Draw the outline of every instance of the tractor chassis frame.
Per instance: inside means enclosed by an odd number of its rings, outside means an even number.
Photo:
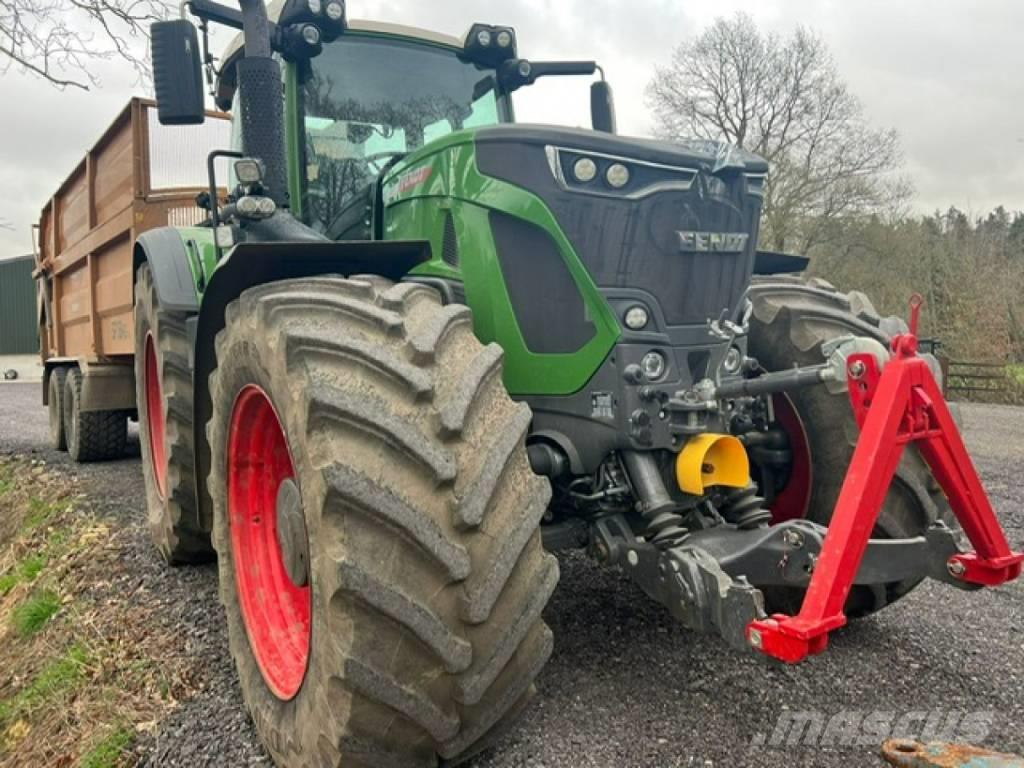
[[[613,515],[597,521],[591,529],[593,550],[601,562],[623,568],[650,597],[666,606],[678,621],[693,631],[718,634],[736,650],[749,650],[748,625],[767,618],[760,588],[771,586],[807,588],[820,558],[828,528],[802,519],[763,528],[741,531],[728,524],[690,534],[676,546],[664,549],[635,536],[623,515]],[[874,584],[931,578],[967,591],[981,588],[952,575],[947,566],[952,557],[966,553],[955,533],[943,523],[936,523],[922,536],[904,539],[870,539],[852,584]]]

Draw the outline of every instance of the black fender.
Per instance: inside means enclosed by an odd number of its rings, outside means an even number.
[[[195,336],[193,377],[194,395],[193,423],[197,485],[197,506],[200,522],[205,530],[212,530],[212,501],[206,486],[211,464],[210,450],[206,435],[206,426],[212,415],[212,403],[209,392],[209,377],[216,366],[215,336],[225,326],[225,308],[248,288],[285,279],[329,275],[373,274],[398,281],[414,267],[430,258],[430,244],[425,241],[305,241],[241,243],[235,247],[213,272],[201,302]]]
[[[162,308],[194,314],[199,311],[199,300],[187,251],[179,233],[174,227],[160,227],[143,232],[136,240],[133,255],[133,275],[137,274],[139,267],[145,262],[149,263],[157,297]]]
[[[772,251],[756,250],[753,273],[757,275],[791,274],[804,272],[809,264],[809,257]]]

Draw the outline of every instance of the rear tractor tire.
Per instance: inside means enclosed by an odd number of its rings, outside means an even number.
[[[49,375],[47,399],[50,437],[51,445],[56,451],[67,451],[67,444],[65,428],[64,405],[64,393],[66,384],[67,368],[60,366],[54,368]]]
[[[904,332],[907,327],[899,317],[881,317],[866,296],[859,292],[842,293],[823,280],[775,276],[755,281],[748,295],[753,305],[748,352],[767,370],[773,371],[823,363],[822,343],[847,334],[872,338],[888,347],[892,334]],[[828,526],[860,433],[846,392],[818,385],[775,398],[775,416],[788,434],[793,461],[788,480],[771,507],[774,523],[801,517]],[[952,510],[916,447],[906,449],[872,535],[879,538],[901,538],[919,536],[935,521],[953,522]],[[845,610],[852,619],[870,614],[910,592],[919,582],[907,582],[854,586]],[[800,609],[804,590],[768,587],[765,591],[768,612],[793,613]]]
[[[527,704],[535,678],[552,650],[552,635],[540,616],[558,580],[558,562],[542,549],[538,525],[550,498],[550,484],[530,471],[524,443],[531,416],[528,406],[510,401],[501,381],[501,348],[479,344],[467,307],[442,306],[434,290],[419,284],[323,277],[276,282],[250,289],[226,309],[226,326],[216,339],[217,368],[211,378],[213,416],[207,427],[213,464],[208,485],[214,504],[214,531],[230,644],[247,706],[269,754],[282,766],[436,766],[439,760],[461,761],[495,742]]]
[[[124,457],[127,439],[127,415],[125,411],[96,411],[82,412],[81,399],[83,376],[79,368],[73,367],[66,374],[62,407],[67,451],[73,461],[82,463],[108,460]]]
[[[144,263],[137,272],[135,291],[135,364],[136,400],[139,417],[139,436],[146,491],[148,524],[153,542],[166,562],[172,565],[210,561],[214,556],[209,532],[202,529],[197,513],[192,418],[193,392],[185,314],[162,309],[155,290],[149,265]]]

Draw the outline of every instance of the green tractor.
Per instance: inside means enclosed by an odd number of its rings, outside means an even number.
[[[266,747],[278,765],[425,766],[464,760],[495,742],[525,707],[554,640],[541,615],[560,578],[554,550],[585,549],[601,563],[623,567],[689,629],[720,633],[733,647],[769,651],[763,622],[801,609],[859,436],[847,378],[887,363],[891,339],[908,331],[903,321],[879,316],[866,296],[795,276],[805,260],[756,250],[768,166],[746,151],[710,142],[673,143],[616,136],[611,92],[595,62],[533,62],[519,57],[513,29],[476,23],[464,40],[406,27],[348,20],[342,0],[239,1],[239,8],[192,0],[183,4],[199,21],[158,22],[151,38],[160,121],[188,125],[203,121],[203,65],[213,72],[216,104],[233,115],[235,146],[210,155],[210,190],[196,201],[209,215],[201,226],[149,230],[136,243],[136,377],[150,521],[156,545],[171,564],[218,557],[222,598],[245,701]],[[876,508],[839,603],[839,615],[865,616],[902,597],[927,575],[955,582],[950,504],[917,449],[909,448]],[[543,77],[590,76],[594,131],[515,123],[512,94]],[[201,44],[211,22],[244,32],[216,68]],[[227,180],[213,172],[222,157],[232,161]]]

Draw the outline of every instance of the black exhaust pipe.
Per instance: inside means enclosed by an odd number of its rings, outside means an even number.
[[[280,65],[272,58],[270,26],[263,0],[238,0],[241,7],[245,50],[244,57],[237,65],[237,78],[239,93],[242,149],[245,155],[261,159],[264,165],[264,185],[267,193],[280,209],[288,206],[287,179]]]

